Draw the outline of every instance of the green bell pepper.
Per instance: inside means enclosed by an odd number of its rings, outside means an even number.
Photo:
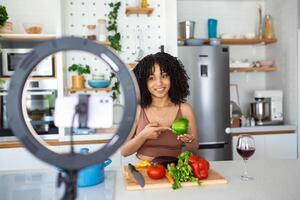
[[[181,118],[174,120],[174,122],[172,124],[171,128],[173,133],[178,136],[184,134],[188,132],[189,126],[189,121],[185,118]]]

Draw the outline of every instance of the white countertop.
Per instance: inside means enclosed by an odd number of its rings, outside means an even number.
[[[250,160],[248,164],[249,172],[255,179],[249,182],[241,181],[240,176],[243,169],[243,165],[242,161],[233,161],[211,162],[212,168],[219,172],[228,180],[228,184],[197,187],[189,187],[176,190],[170,189],[159,189],[135,191],[126,191],[124,182],[120,169],[116,174],[116,180],[112,175],[113,171],[106,171],[107,178],[104,183],[96,186],[85,188],[81,188],[79,191],[80,200],[92,199],[103,199],[130,200],[164,200],[168,199],[179,200],[211,200],[215,199],[232,200],[300,200],[300,192],[299,188],[300,182],[300,161],[296,160],[275,160],[259,161]],[[0,176],[1,190],[0,200],[15,200],[14,196],[21,195],[23,200],[47,199],[51,200],[58,199],[53,195],[56,195],[55,182],[55,171],[50,172],[43,171],[39,173],[49,174],[48,179],[43,179],[43,182],[38,184],[39,176],[32,176],[38,171],[14,171],[12,172],[1,172]],[[34,198],[33,193],[45,195],[41,198]],[[10,178],[3,179],[3,175],[10,174]],[[15,184],[18,179],[23,184]],[[20,176],[21,173],[26,176]]]
[[[216,199],[229,200],[300,200],[300,192],[299,188],[300,182],[300,161],[294,160],[278,160],[256,161],[251,161],[250,159],[248,168],[249,174],[255,177],[255,180],[249,182],[241,181],[240,176],[243,169],[243,165],[242,161],[234,161],[212,162],[212,168],[219,172],[227,179],[229,183],[224,185],[219,185],[182,188],[177,190],[167,189],[159,189],[136,191],[126,191],[124,188],[124,182],[120,174],[117,174],[116,196],[116,200],[167,200],[212,200]]]
[[[55,170],[38,170],[26,171],[22,170],[16,171],[6,171],[0,173],[0,200],[55,200],[59,199],[62,195],[64,191],[64,187],[57,188],[56,183],[58,171],[54,169]],[[115,191],[116,171],[107,171],[105,175],[105,181],[102,183],[94,186],[88,187],[78,188],[77,192],[78,196],[77,200],[94,200],[98,199],[105,200],[115,200]]]
[[[277,125],[275,126],[262,126],[244,127],[230,128],[230,132],[231,134],[240,133],[260,132],[269,132],[276,131],[287,132],[296,131],[297,129],[298,128],[294,125]]]

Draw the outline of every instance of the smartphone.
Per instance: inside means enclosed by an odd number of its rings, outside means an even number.
[[[110,128],[113,123],[113,102],[112,98],[108,95],[104,94],[96,94],[94,95],[90,95],[88,102],[88,115],[87,128]],[[73,96],[68,96],[58,97],[55,102],[54,122],[57,127],[69,128],[73,127],[74,129],[79,127],[78,117],[78,113],[74,118],[74,122],[72,124],[73,115],[74,117],[76,107],[79,102],[79,95],[75,95]]]

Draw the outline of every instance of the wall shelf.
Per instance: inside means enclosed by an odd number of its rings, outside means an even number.
[[[56,77],[32,77],[28,79],[32,80],[49,80],[56,79]],[[0,80],[5,80],[6,81],[11,79],[11,77],[1,77],[0,75]]]
[[[277,71],[277,68],[274,66],[270,67],[266,67],[262,66],[264,67],[258,67],[242,68],[230,68],[230,72],[273,72]]]
[[[51,34],[0,34],[0,36],[4,38],[5,39],[21,39],[25,40],[28,39],[28,40],[33,39],[39,40],[48,39],[55,39],[56,37],[55,35]]]
[[[155,8],[148,8],[132,7],[127,7],[125,11],[126,16],[128,16],[132,14],[138,14],[136,15],[143,14],[147,14],[149,16],[153,13],[154,9]]]
[[[128,68],[131,70],[132,70],[136,67],[137,63],[127,63]]]
[[[88,88],[78,89],[70,88],[69,87],[68,92],[72,93],[81,92],[87,93],[88,92],[108,92],[112,91],[112,87],[108,87],[106,88]]]
[[[105,46],[110,46],[111,44],[109,40],[108,42],[108,40],[104,42],[96,40],[95,41],[96,43],[101,44]]]
[[[250,45],[261,44],[265,45],[275,43],[277,42],[277,40],[276,38],[272,39],[261,39],[257,38],[249,39],[241,38],[243,39],[237,39],[233,38],[235,39],[220,39],[221,44],[236,45]],[[210,40],[211,39],[204,39],[204,44],[209,44]]]

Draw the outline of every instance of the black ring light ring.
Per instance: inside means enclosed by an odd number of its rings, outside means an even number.
[[[139,99],[139,94],[136,81],[133,75],[121,59],[110,50],[105,47],[104,46],[88,40],[74,37],[65,37],[59,39],[48,41],[37,46],[24,58],[18,66],[11,80],[8,95],[8,116],[10,127],[22,143],[33,155],[46,162],[64,169],[76,170],[79,169],[102,162],[110,156],[123,144],[131,130],[135,120],[137,106]],[[115,72],[122,86],[124,97],[124,112],[122,120],[116,133],[106,145],[97,151],[87,155],[77,154],[58,154],[50,150],[40,143],[30,131],[26,124],[22,110],[24,88],[29,75],[39,62],[48,56],[60,51],[65,51],[67,50],[79,50],[89,52],[103,59]]]

